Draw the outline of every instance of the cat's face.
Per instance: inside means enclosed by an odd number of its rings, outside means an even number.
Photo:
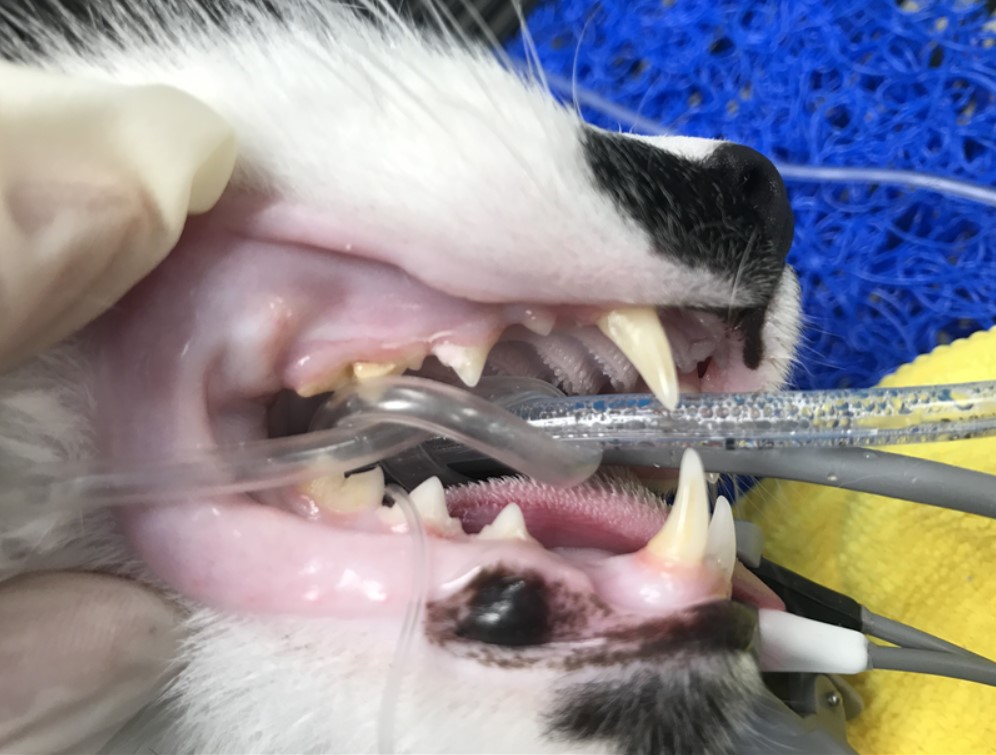
[[[79,55],[49,39],[44,46],[53,68],[129,83],[166,83],[203,99],[236,127],[241,157],[233,185],[215,211],[191,221],[174,254],[87,333],[95,451],[114,457],[162,458],[185,450],[255,440],[287,429],[289,411],[363,376],[409,371],[472,385],[483,373],[538,376],[572,393],[756,390],[780,386],[793,357],[798,331],[798,285],[785,263],[793,226],[783,186],[770,162],[742,146],[699,139],[630,137],[592,129],[483,54],[466,52],[390,24],[380,32],[320,3],[298,3],[282,22],[246,6],[220,26],[179,2],[144,35],[119,17],[112,25],[121,45],[93,38]],[[509,479],[446,489],[431,479],[412,495],[426,525],[424,562],[398,511],[382,507],[383,475],[376,471],[270,493],[287,509],[311,512],[310,521],[238,494],[127,512],[100,534],[87,557],[87,536],[75,540],[80,564],[105,563],[108,538],[139,557],[138,574],[176,592],[191,610],[190,635],[168,727],[146,736],[151,747],[206,752],[357,752],[389,747],[408,752],[684,752],[722,749],[758,690],[751,611],[730,595],[763,603],[767,598],[732,574],[729,546],[699,507],[682,527],[643,549],[668,518],[666,507],[629,477],[564,491]],[[417,590],[428,599],[417,622],[406,625]],[[705,489],[700,471],[688,470],[689,490]]]

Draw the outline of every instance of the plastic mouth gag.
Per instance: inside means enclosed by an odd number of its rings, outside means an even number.
[[[345,473],[382,462],[389,475],[402,484],[439,473],[444,482],[460,479],[458,468],[473,466],[510,470],[554,486],[572,486],[590,477],[601,464],[675,468],[685,448],[697,448],[708,471],[780,477],[880,493],[996,517],[996,484],[991,476],[934,463],[870,450],[869,446],[971,438],[996,434],[996,383],[981,383],[933,387],[759,394],[704,394],[684,397],[676,410],[668,412],[650,395],[564,396],[543,381],[520,378],[485,378],[474,392],[432,381],[408,376],[379,379],[340,390],[317,413],[307,434],[211,450],[143,465],[103,462],[43,465],[7,474],[0,506],[40,514],[47,508],[94,507],[174,501],[186,497],[266,490],[335,473]]]

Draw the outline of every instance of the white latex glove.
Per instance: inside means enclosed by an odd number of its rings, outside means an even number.
[[[188,214],[205,212],[218,201],[234,169],[236,146],[232,130],[216,113],[184,93],[161,86],[128,87],[78,80],[0,62],[0,372],[64,338],[106,310],[165,257],[177,241]],[[104,575],[65,572],[27,575],[0,582],[0,753],[91,752],[101,747],[126,720],[157,695],[173,669],[178,638],[178,616],[175,606],[135,583]]]
[[[128,87],[67,77],[0,62],[0,372],[68,335],[107,309],[165,257],[176,242],[188,215],[207,211],[217,202],[233,171],[237,145],[231,127],[204,104],[183,92],[164,86]]]
[[[179,638],[178,611],[156,594],[135,583],[120,578],[96,574],[62,572],[29,574],[0,583],[0,753],[91,753],[103,746],[123,724],[158,695],[173,670]]]

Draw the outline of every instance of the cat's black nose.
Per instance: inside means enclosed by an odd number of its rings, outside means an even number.
[[[743,199],[756,216],[764,237],[771,243],[774,252],[783,262],[792,244],[794,229],[794,218],[782,178],[773,163],[760,153],[748,147],[732,143],[721,145],[706,162],[717,172],[717,178],[729,183],[733,196]]]

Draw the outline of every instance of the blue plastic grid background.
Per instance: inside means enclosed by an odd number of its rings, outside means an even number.
[[[600,0],[558,0],[540,5],[527,20],[545,69],[682,134],[731,139],[754,147],[781,162],[914,170],[996,186],[996,21],[984,3],[874,0]],[[807,318],[806,340],[795,384],[802,388],[864,387],[933,346],[996,324],[996,209],[927,191],[872,185],[790,183],[789,188],[798,223],[791,261],[801,275]],[[583,107],[587,119],[614,129],[620,122]],[[521,37],[508,47],[516,58],[526,57]]]

